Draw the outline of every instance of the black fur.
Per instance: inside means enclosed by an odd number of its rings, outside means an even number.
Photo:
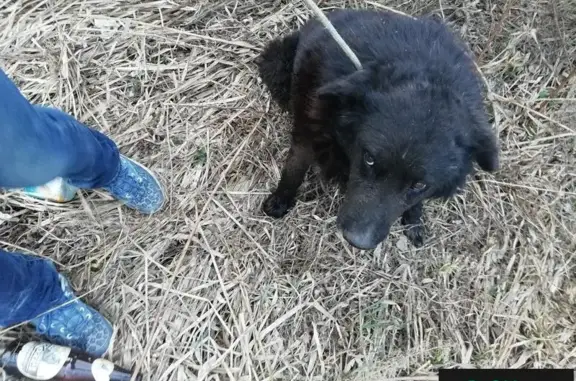
[[[295,32],[281,39],[276,39],[269,43],[264,52],[258,57],[257,62],[258,67],[264,82],[271,93],[272,97],[285,111],[289,111],[291,80],[295,54],[298,44],[298,32]]]
[[[386,237],[392,224],[399,218],[408,227],[406,234],[416,246],[423,243],[422,201],[429,198],[450,197],[463,186],[475,160],[484,171],[495,171],[498,167],[497,143],[483,107],[481,88],[473,63],[464,45],[440,22],[427,18],[413,19],[388,12],[340,10],[327,14],[330,20],[361,61],[363,69],[358,71],[329,34],[316,20],[310,21],[298,31],[270,43],[259,58],[260,75],[276,102],[293,115],[292,145],[277,189],[264,203],[264,212],[275,217],[282,217],[293,206],[297,190],[311,164],[318,163],[328,177],[339,177],[346,185],[346,195],[338,216],[338,224],[345,238],[354,246],[365,249],[373,248]]]

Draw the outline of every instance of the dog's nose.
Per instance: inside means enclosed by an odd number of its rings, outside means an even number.
[[[366,250],[373,249],[378,245],[374,241],[372,234],[366,231],[357,231],[343,230],[342,233],[345,239],[353,246],[359,249]]]

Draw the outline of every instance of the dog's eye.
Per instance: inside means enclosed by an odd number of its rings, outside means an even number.
[[[373,157],[369,154],[368,153],[364,153],[364,161],[368,166],[372,166],[374,165],[374,161]]]
[[[410,188],[411,190],[416,192],[420,192],[426,189],[427,187],[427,185],[425,183],[421,182],[415,182]]]

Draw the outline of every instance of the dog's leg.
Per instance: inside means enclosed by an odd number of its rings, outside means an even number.
[[[298,143],[292,143],[289,153],[283,168],[280,181],[277,188],[266,200],[263,205],[263,210],[267,215],[277,218],[283,217],[295,203],[295,199],[298,189],[302,183],[308,170],[312,163],[314,157],[312,148],[306,144]]]
[[[404,212],[401,219],[401,223],[406,226],[404,233],[413,244],[414,246],[419,247],[423,246],[424,238],[424,226],[422,220],[423,210],[423,206],[421,202],[415,205],[411,208]]]

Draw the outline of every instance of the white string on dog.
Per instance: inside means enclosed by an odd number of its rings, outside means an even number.
[[[362,66],[360,61],[356,55],[344,40],[325,15],[321,10],[314,2],[313,0],[304,0],[308,7],[315,13],[319,20],[329,32],[331,35],[355,66],[357,70],[361,70]]]

